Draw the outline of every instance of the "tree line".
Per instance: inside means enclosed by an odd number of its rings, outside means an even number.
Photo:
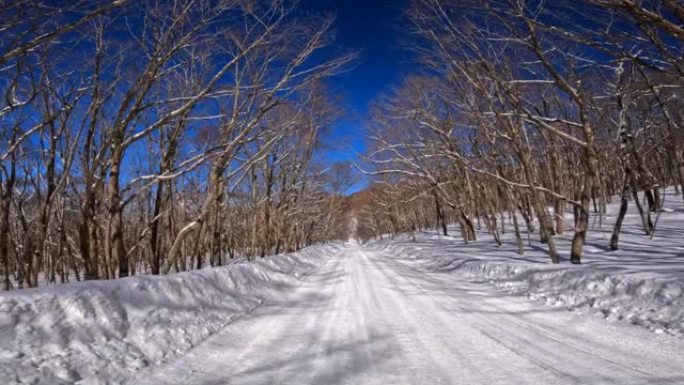
[[[619,197],[620,209],[609,246],[617,251],[622,223],[629,204],[635,204],[642,219],[644,235],[652,235],[664,188],[671,185],[679,195],[684,189],[684,6],[676,0],[596,0],[562,1],[502,0],[413,0],[407,13],[413,27],[412,48],[420,58],[421,69],[376,103],[373,113],[371,146],[367,157],[370,165],[360,166],[375,182],[362,198],[365,203],[357,212],[357,228],[362,239],[435,227],[447,235],[447,223],[457,223],[464,242],[476,239],[476,226],[483,226],[500,245],[500,235],[507,225],[513,228],[521,255],[525,250],[524,233],[535,232],[547,246],[551,262],[561,261],[554,237],[572,230],[571,263],[580,263],[592,211],[601,219],[613,197]],[[573,212],[574,228],[565,229],[564,213]]]
[[[249,258],[292,251],[313,243],[345,237],[348,230],[342,193],[346,188],[345,166],[336,165],[332,170],[317,159],[322,136],[341,112],[338,103],[326,89],[325,79],[345,70],[356,55],[352,53],[332,56],[325,50],[331,43],[332,16],[298,14],[294,1],[197,0],[79,1],[0,0],[0,266],[4,290],[72,280],[109,279],[143,273],[160,274],[219,265],[236,256]]]

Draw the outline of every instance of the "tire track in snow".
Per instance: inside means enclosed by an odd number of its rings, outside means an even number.
[[[620,328],[620,333],[616,333],[614,325],[609,325],[603,320],[581,319],[575,314],[559,310],[553,317],[544,316],[544,323],[534,322],[534,314],[549,315],[543,308],[537,312],[531,311],[526,315],[524,310],[533,309],[535,304],[521,297],[514,297],[502,303],[509,305],[501,307],[491,303],[502,299],[490,295],[485,301],[474,303],[475,296],[458,295],[455,315],[460,318],[459,311],[470,315],[469,323],[477,328],[482,333],[513,352],[544,368],[570,380],[581,383],[587,372],[593,374],[592,383],[638,384],[653,383],[683,383],[681,353],[658,351],[651,348],[650,343],[652,336],[639,331],[640,340],[630,339],[627,344],[623,339],[632,333],[623,334],[630,328]],[[459,285],[477,293],[483,292],[481,285],[447,274],[416,270],[390,258],[384,258],[384,262],[393,266],[384,270],[394,270],[424,294],[430,295],[436,291],[424,290],[423,284]],[[573,328],[574,334],[562,332],[569,324],[566,320],[595,324],[604,333],[612,335],[612,344],[605,349],[597,349],[601,344],[586,344],[587,337],[596,341],[597,334],[588,336]],[[454,315],[454,310],[444,305],[454,302],[452,298],[442,296],[438,302],[440,307]],[[649,352],[649,360],[634,352]],[[663,366],[672,378],[662,378]],[[655,363],[656,367],[642,368],[645,363]],[[512,309],[520,313],[517,317],[510,314]],[[504,298],[511,296],[499,291]],[[477,312],[466,311],[479,307]],[[553,337],[548,331],[552,331],[557,337]],[[668,347],[660,345],[661,350]],[[496,293],[496,289],[488,289]]]
[[[541,305],[527,299],[506,294],[490,286],[461,277],[428,271],[420,266],[358,245],[350,245],[302,280],[301,288],[283,294],[282,301],[265,304],[248,316],[236,321],[182,358],[149,372],[145,381],[134,381],[130,384],[206,385],[305,384],[345,385],[416,384],[590,384],[629,385],[656,383],[683,383],[684,347],[680,341],[665,344],[646,333]],[[196,371],[190,376],[179,375],[188,369]]]

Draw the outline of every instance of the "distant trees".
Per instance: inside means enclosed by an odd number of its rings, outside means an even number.
[[[330,230],[338,227],[336,195],[325,171],[313,158],[324,132],[338,113],[321,80],[340,72],[355,56],[351,54],[324,60],[317,52],[330,43],[331,17],[311,17],[305,21],[294,16],[292,1],[278,0],[254,2],[233,0],[117,1],[51,1],[0,1],[0,201],[0,265],[5,289],[78,279],[108,279],[146,272],[156,274],[222,264],[226,256],[254,256],[295,250],[307,244],[343,236]]]
[[[380,176],[392,175],[393,182],[378,185],[372,205],[386,208],[379,213],[363,215],[359,222],[364,237],[425,227],[441,227],[445,217],[460,224],[463,240],[474,239],[473,222],[483,225],[499,243],[499,231],[511,217],[521,253],[525,251],[518,223],[539,231],[540,239],[547,244],[550,258],[553,263],[560,261],[553,237],[566,231],[562,219],[566,210],[573,210],[575,222],[570,261],[580,264],[591,211],[602,213],[613,195],[621,195],[623,208],[615,226],[611,247],[618,249],[620,226],[630,198],[642,213],[644,232],[649,235],[653,229],[651,214],[659,208],[659,189],[669,185],[684,190],[683,91],[684,23],[682,5],[675,1],[583,1],[539,2],[523,0],[487,1],[414,0],[408,13],[419,41],[415,46],[425,67],[424,74],[411,77],[376,106],[373,147],[368,157],[375,167],[370,173]],[[648,207],[642,209],[639,194],[643,194]]]

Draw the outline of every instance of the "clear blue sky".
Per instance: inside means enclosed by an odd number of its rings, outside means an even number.
[[[365,132],[364,125],[367,117],[369,104],[382,93],[388,90],[400,80],[403,73],[408,70],[411,64],[410,55],[401,47],[409,28],[404,17],[407,0],[301,0],[301,12],[332,12],[336,17],[334,28],[336,35],[335,46],[345,50],[359,51],[360,56],[354,68],[330,81],[332,91],[342,96],[347,115],[336,124],[326,141],[330,146],[323,152],[330,162],[352,160],[357,160],[365,148]],[[357,191],[365,186],[363,180],[347,192],[349,193]]]

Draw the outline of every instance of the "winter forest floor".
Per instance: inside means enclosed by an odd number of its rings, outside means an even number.
[[[240,384],[684,384],[684,214],[681,196],[667,195],[654,239],[640,233],[638,217],[630,207],[618,252],[606,251],[616,207],[611,204],[600,228],[597,219],[589,235],[582,266],[549,264],[543,247],[533,236],[524,256],[518,256],[511,231],[505,231],[501,248],[481,232],[478,241],[465,244],[455,236],[439,236],[429,232],[417,233],[415,241],[408,235],[361,244],[314,246],[299,253],[163,277],[135,277],[113,281],[80,283],[0,294],[0,383],[89,384],[103,383],[205,385]],[[559,238],[559,250],[567,256],[571,231]]]
[[[610,320],[620,320],[645,327],[658,334],[663,333],[684,337],[684,207],[681,196],[669,189],[664,196],[663,211],[651,214],[657,226],[652,237],[644,235],[640,217],[632,201],[625,217],[620,237],[619,250],[610,252],[609,246],[615,218],[619,209],[617,200],[607,206],[607,211],[601,219],[594,213],[587,237],[581,267],[568,264],[572,235],[572,214],[566,214],[566,233],[555,238],[563,262],[558,265],[550,264],[546,246],[538,241],[538,234],[524,235],[525,255],[516,254],[517,246],[510,223],[502,235],[502,246],[497,246],[491,235],[479,231],[477,241],[466,244],[458,237],[457,228],[450,228],[450,236],[437,235],[433,232],[421,232],[412,237],[408,235],[376,241],[370,244],[394,255],[418,262],[429,271],[460,274],[489,283],[510,293],[517,293],[546,304],[580,312],[597,313]]]

